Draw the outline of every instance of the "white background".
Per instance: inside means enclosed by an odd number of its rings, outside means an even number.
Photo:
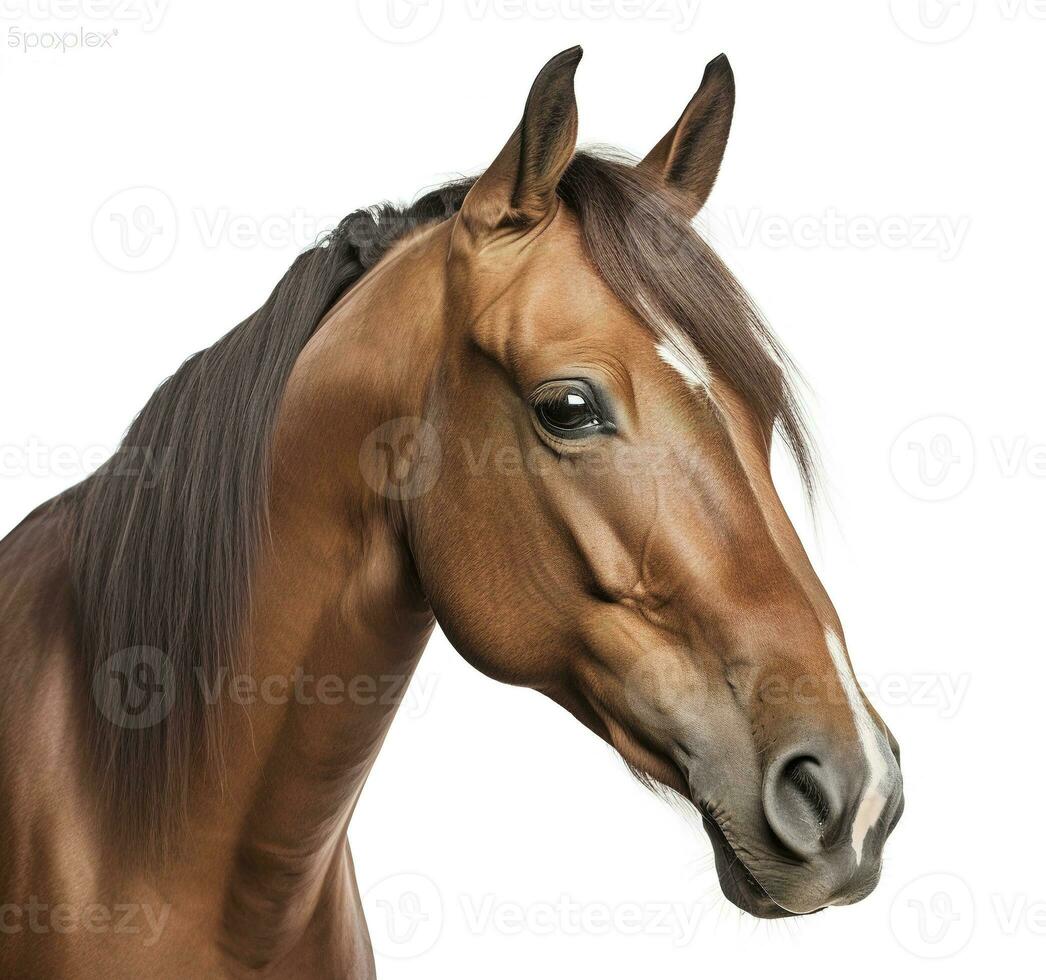
[[[408,199],[425,186],[486,165],[515,124],[534,73],[551,54],[580,41],[587,49],[577,79],[582,138],[643,154],[678,116],[712,55],[727,51],[739,85],[733,136],[703,226],[806,372],[832,494],[818,542],[802,513],[791,472],[782,464],[780,483],[844,621],[857,671],[903,745],[908,811],[888,847],[882,884],[864,904],[786,923],[759,923],[721,900],[704,835],[635,784],[609,750],[551,702],[478,676],[437,635],[365,791],[351,833],[382,977],[695,977],[731,971],[779,977],[983,974],[1029,976],[1046,954],[1046,864],[1042,844],[1043,553],[1046,476],[1042,278],[1046,9],[1019,0],[876,0],[859,4],[657,0],[548,0],[403,3],[396,28],[385,4],[247,2],[2,0],[0,75],[3,97],[0,409],[0,532],[97,464],[159,381],[259,305],[295,255],[330,219],[384,198]],[[112,36],[99,47],[44,48],[47,32],[83,30]]]

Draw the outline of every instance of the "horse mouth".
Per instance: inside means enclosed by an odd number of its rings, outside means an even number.
[[[724,896],[741,910],[759,918],[772,919],[790,917],[797,915],[775,902],[761,885],[730,843],[719,824],[703,812],[702,817],[705,828],[713,847],[716,869]]]

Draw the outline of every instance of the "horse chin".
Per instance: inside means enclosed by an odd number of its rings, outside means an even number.
[[[759,918],[770,919],[793,917],[799,914],[786,909],[774,901],[741,859],[718,825],[704,815],[703,822],[713,847],[716,869],[723,894],[729,901],[743,911]]]

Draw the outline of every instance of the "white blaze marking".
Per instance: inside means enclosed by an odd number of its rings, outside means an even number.
[[[856,681],[849,667],[841,641],[832,630],[825,630],[827,646],[840,679],[841,684],[851,710],[869,771],[869,776],[865,791],[856,812],[852,829],[852,846],[855,852],[857,865],[861,864],[864,842],[868,832],[880,818],[888,798],[890,767],[887,762],[889,749],[884,736],[869,714],[857,686]]]
[[[659,339],[656,349],[660,358],[680,375],[689,387],[694,388],[700,387],[711,393],[712,375],[705,360],[694,344],[677,325],[668,320],[650,305],[645,296],[639,295],[639,304]]]
[[[825,630],[826,642],[850,708],[869,772],[867,784],[855,814],[851,841],[858,868],[861,864],[865,838],[881,817],[889,797],[892,754],[884,735],[869,715],[846,657],[840,638],[832,630]],[[690,388],[703,390],[718,408],[712,385],[712,374],[702,354],[681,329],[654,310],[644,296],[639,296],[639,303],[660,339],[655,348],[661,360],[676,371]],[[780,358],[769,338],[757,332],[760,341],[771,358],[780,365]]]
[[[710,390],[710,375],[706,364],[696,349],[687,351],[667,340],[658,344],[656,348],[659,357],[679,374],[691,389],[699,387]]]

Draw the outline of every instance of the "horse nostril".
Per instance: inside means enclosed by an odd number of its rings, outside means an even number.
[[[787,848],[804,858],[811,858],[823,849],[825,836],[839,818],[843,809],[838,785],[830,770],[811,752],[793,752],[781,756],[769,766],[764,777],[763,802],[766,818],[773,832]]]

